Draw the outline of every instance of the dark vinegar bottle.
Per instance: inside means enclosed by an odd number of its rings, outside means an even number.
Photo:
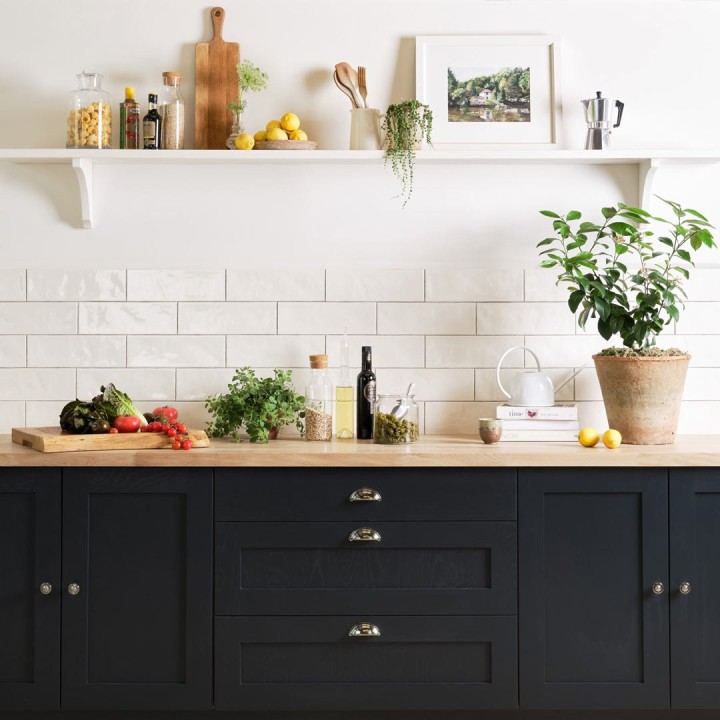
[[[373,439],[373,434],[374,407],[376,398],[376,377],[372,370],[372,355],[370,346],[362,346],[362,368],[357,377],[357,401],[356,422],[358,439]]]
[[[162,120],[157,108],[157,94],[150,93],[148,97],[149,107],[148,113],[143,117],[143,149],[160,149],[161,145]]]

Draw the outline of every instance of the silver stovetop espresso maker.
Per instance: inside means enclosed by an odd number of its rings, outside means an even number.
[[[610,145],[610,134],[612,129],[620,126],[624,105],[621,101],[602,97],[598,90],[595,98],[581,101],[585,109],[585,117],[588,128],[586,140],[585,149],[608,149]],[[617,107],[617,122],[613,123],[614,108]]]

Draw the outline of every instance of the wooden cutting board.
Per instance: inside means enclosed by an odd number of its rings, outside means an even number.
[[[130,433],[77,435],[64,433],[59,427],[41,427],[37,428],[12,428],[12,442],[32,448],[40,452],[66,452],[96,450],[130,450],[171,448],[172,440],[163,433]],[[188,430],[188,436],[193,442],[193,448],[208,447],[210,443],[207,434],[201,430]]]
[[[226,149],[225,143],[232,130],[232,113],[227,107],[228,103],[238,100],[238,79],[236,67],[240,61],[240,50],[239,43],[223,41],[222,34],[225,12],[222,7],[214,7],[211,11],[213,30],[213,37],[211,42],[196,43],[195,116],[195,149]]]

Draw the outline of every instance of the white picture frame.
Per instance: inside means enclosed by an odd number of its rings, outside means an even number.
[[[559,147],[562,106],[558,77],[560,47],[558,38],[550,35],[479,35],[475,36],[416,36],[416,97],[433,111],[432,144],[435,148],[454,149],[504,148],[551,149]]]

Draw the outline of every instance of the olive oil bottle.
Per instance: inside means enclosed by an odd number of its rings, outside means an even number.
[[[354,393],[349,373],[349,345],[347,339],[347,334],[345,334],[341,346],[341,368],[340,377],[335,389],[336,409],[336,435],[337,439],[351,439],[354,437],[353,426],[354,405],[353,398]]]

